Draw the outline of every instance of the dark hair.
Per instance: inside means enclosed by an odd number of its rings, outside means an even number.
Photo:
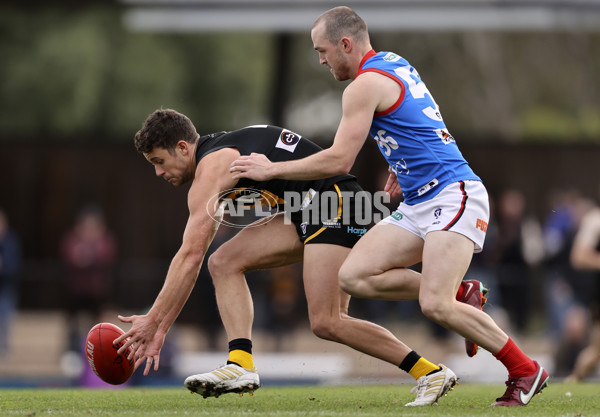
[[[313,25],[313,29],[322,22],[324,22],[325,28],[325,37],[332,43],[338,43],[342,37],[346,36],[351,37],[360,42],[368,41],[368,29],[365,22],[355,11],[348,7],[344,6],[341,6],[330,9],[319,16]]]
[[[140,130],[135,134],[134,143],[136,148],[139,153],[148,153],[157,147],[166,149],[170,152],[174,149],[178,141],[183,140],[189,143],[195,143],[199,137],[194,125],[188,117],[172,109],[158,109],[148,116]]]

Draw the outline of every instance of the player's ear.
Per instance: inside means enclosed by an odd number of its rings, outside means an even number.
[[[352,42],[350,38],[346,37],[342,37],[340,41],[340,44],[344,52],[348,52],[347,53],[351,52],[352,48]]]
[[[179,140],[176,145],[176,149],[180,151],[185,155],[187,154],[189,150],[189,143],[183,140]]]

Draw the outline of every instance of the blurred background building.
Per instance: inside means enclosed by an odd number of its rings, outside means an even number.
[[[339,3],[327,1],[172,0],[66,1],[42,2],[3,1],[0,7],[0,179],[0,204],[21,247],[22,259],[17,276],[11,278],[16,307],[0,358],[0,385],[80,384],[87,365],[68,353],[75,343],[70,341],[61,240],[82,208],[92,202],[101,213],[116,247],[110,269],[110,288],[99,316],[92,311],[86,319],[116,322],[116,314],[140,313],[149,307],[161,287],[170,259],[178,248],[187,217],[186,191],[157,180],[147,162],[136,153],[131,139],[147,116],[158,107],[173,108],[190,116],[202,134],[266,123],[286,126],[326,147],[330,144],[341,114],[341,93],[346,84],[337,82],[319,64],[308,33],[316,16]],[[411,61],[433,93],[448,126],[470,164],[487,185],[494,208],[486,250],[476,256],[470,273],[490,284],[489,309],[529,351],[543,355],[546,367],[553,368],[557,340],[564,336],[567,306],[596,284],[599,277],[573,273],[566,255],[582,214],[598,199],[600,148],[600,2],[592,0],[557,1],[346,0],[368,23],[374,49],[395,51]],[[394,370],[310,335],[299,267],[268,272],[248,274],[256,302],[256,353],[307,354],[330,353],[341,359],[331,376],[373,378],[376,374],[398,376]],[[172,332],[171,345],[165,348],[163,382],[215,351],[220,359],[226,348],[208,274],[204,267],[198,285]],[[357,299],[350,306],[361,315],[387,324],[425,356],[456,361],[467,375],[485,358],[463,363],[461,339],[432,328],[411,303],[374,305]],[[374,142],[369,141],[352,170],[369,192],[381,189],[381,173],[387,169]],[[224,230],[217,241],[233,231]]]

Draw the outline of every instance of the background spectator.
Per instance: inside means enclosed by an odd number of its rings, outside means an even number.
[[[571,265],[570,258],[575,236],[580,227],[583,216],[590,208],[590,201],[582,197],[580,193],[573,189],[556,190],[550,194],[550,200],[551,206],[544,224],[544,238],[546,254],[543,277],[546,301],[548,308],[547,318],[552,340],[556,340],[554,353],[555,371],[556,376],[566,376],[573,367],[577,355],[583,346],[587,337],[588,319],[584,306],[588,305],[593,292],[591,288],[594,278],[589,271],[577,270]]]
[[[539,262],[543,254],[543,249],[540,226],[537,221],[528,215],[525,197],[520,190],[512,188],[506,190],[499,196],[495,210],[495,217],[492,221],[495,225],[494,239],[489,240],[490,245],[489,250],[495,262],[496,280],[497,286],[501,303],[507,313],[511,323],[518,332],[524,332],[528,324],[528,320],[531,316],[532,296],[532,290],[533,286],[531,266]]]
[[[590,320],[581,320],[577,328],[581,328],[585,322],[592,325],[587,327],[588,335],[583,328],[579,331],[578,347],[582,347],[581,343],[585,341],[589,344],[579,354],[571,365],[572,373],[567,380],[578,381],[583,379],[595,369],[600,361],[600,284],[598,279],[600,275],[600,207],[596,206],[588,212],[583,218],[574,241],[571,253],[571,261],[574,269],[593,272],[593,278],[586,289],[586,303],[590,308]],[[585,340],[584,336],[589,336]]]
[[[65,270],[65,293],[69,327],[69,336],[70,350],[79,351],[82,339],[92,325],[100,321],[100,315],[107,306],[109,301],[109,296],[113,287],[113,277],[117,251],[116,241],[107,227],[102,211],[97,206],[87,206],[79,214],[72,229],[67,232],[62,241],[61,252]],[[83,326],[80,322],[83,314],[87,314],[86,322]]]
[[[17,286],[21,264],[21,253],[19,240],[15,232],[9,227],[8,218],[4,211],[0,208],[0,357],[6,356],[9,352],[10,329],[17,306],[18,290]]]

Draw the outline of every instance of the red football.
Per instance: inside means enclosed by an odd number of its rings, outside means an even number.
[[[113,341],[125,332],[122,329],[112,323],[97,323],[89,332],[86,339],[86,354],[90,367],[99,378],[110,384],[117,385],[122,384],[130,378],[134,370],[135,361],[126,359],[132,350],[131,346],[122,354],[117,353],[118,349],[122,346],[124,342],[114,345]]]

